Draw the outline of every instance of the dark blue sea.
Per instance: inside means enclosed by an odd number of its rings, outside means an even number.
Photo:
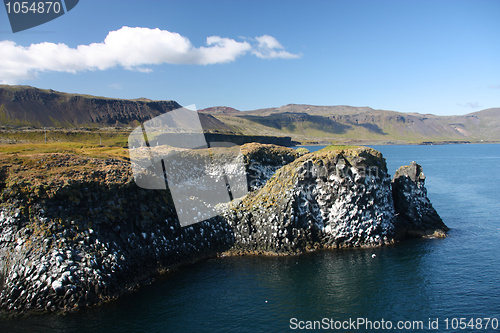
[[[311,327],[326,332],[341,331],[334,328],[344,327],[347,332],[500,332],[500,145],[480,144],[473,145],[397,146],[375,146],[385,155],[391,175],[400,166],[415,161],[423,166],[429,196],[436,209],[451,230],[448,238],[413,240],[383,248],[320,252],[290,257],[230,257],[208,260],[177,270],[117,301],[77,313],[64,316],[47,315],[13,319],[0,319],[0,332],[272,332],[305,331],[300,329]]]

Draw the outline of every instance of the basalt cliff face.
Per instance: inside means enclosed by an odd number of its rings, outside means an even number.
[[[278,170],[262,189],[248,195],[240,202],[234,202],[224,216],[235,231],[235,243],[231,251],[252,252],[294,253],[312,249],[363,246],[377,246],[394,242],[395,212],[391,194],[391,181],[381,154],[371,149],[360,148],[349,150],[306,155]]]
[[[240,201],[233,201],[229,209],[225,210],[224,216],[234,231],[235,241],[229,253],[278,253],[287,254],[319,249],[328,249],[346,247],[365,247],[386,245],[407,237],[423,237],[427,236],[444,237],[448,229],[439,216],[428,199],[424,183],[425,177],[420,166],[414,162],[409,166],[403,166],[397,172],[393,182],[388,174],[385,160],[379,152],[369,148],[352,149],[305,155],[277,171],[261,190],[251,193]]]
[[[402,166],[397,170],[392,183],[392,190],[394,204],[395,208],[398,213],[397,234],[420,237],[433,234],[438,237],[444,235],[443,232],[447,231],[447,228],[427,197],[427,191],[424,185],[425,181],[425,176],[423,172],[422,167],[413,161],[409,166]]]
[[[26,86],[12,86],[0,85],[0,125],[10,125],[44,127],[68,127],[107,126],[117,126],[122,127],[148,120],[164,113],[180,107],[175,101],[153,101],[141,99],[133,100],[115,99],[93,96],[63,93],[51,90],[44,90]]]
[[[39,155],[1,160],[0,173],[1,208],[0,215],[0,308],[6,312],[43,311],[66,311],[97,304],[116,297],[168,269],[218,255],[255,253],[274,254],[293,254],[311,250],[345,247],[376,246],[393,243],[407,236],[443,235],[447,229],[429,202],[423,185],[421,167],[415,164],[401,170],[392,184],[383,158],[379,152],[368,148],[351,149],[301,155],[292,149],[269,145],[247,144],[241,148],[248,176],[249,194],[219,207],[220,215],[203,222],[180,228],[169,191],[141,189],[135,185],[128,161],[110,159],[106,160],[65,154]]]

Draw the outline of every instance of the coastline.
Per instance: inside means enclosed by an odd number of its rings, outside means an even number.
[[[464,141],[448,140],[426,141],[413,142],[409,141],[381,141],[359,140],[347,140],[345,141],[334,141],[326,143],[303,143],[292,146],[293,148],[308,147],[312,147],[333,145],[346,146],[353,145],[369,147],[370,146],[388,146],[393,145],[400,146],[409,145],[407,146],[428,145],[449,145],[472,144],[500,144],[500,141],[487,141],[483,140],[477,141]]]
[[[422,200],[412,204],[425,213],[414,225],[411,219],[403,221],[398,218],[393,203],[394,192],[381,154],[369,148],[332,149],[328,151],[301,155],[293,149],[270,145],[249,144],[242,147],[249,174],[256,180],[254,188],[246,197],[233,201],[215,218],[183,228],[178,224],[170,196],[164,192],[139,189],[134,183],[128,162],[120,159],[88,157],[63,153],[13,155],[2,159],[2,201],[0,250],[4,259],[0,268],[3,280],[0,297],[1,309],[12,313],[73,311],[112,300],[132,290],[162,272],[207,258],[225,255],[290,255],[325,249],[380,246],[392,244],[408,236],[419,237],[431,234],[437,229],[447,227],[436,222],[429,227],[420,222],[436,214],[427,198],[416,166],[403,172],[405,191]],[[309,190],[318,180],[322,184],[314,195]],[[378,174],[367,175],[362,172],[377,167]],[[313,170],[329,165],[322,176]],[[330,217],[322,212],[337,212]],[[332,198],[329,193],[340,193]]]

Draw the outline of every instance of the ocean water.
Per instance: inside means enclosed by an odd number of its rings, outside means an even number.
[[[289,257],[230,257],[208,260],[184,267],[114,302],[65,316],[45,315],[12,319],[0,318],[0,332],[277,332],[296,331],[316,325],[317,331],[333,331],[343,325],[347,332],[500,332],[500,177],[500,145],[479,145],[409,146],[376,146],[386,157],[391,175],[400,166],[415,161],[423,166],[429,196],[434,206],[451,230],[448,238],[412,240],[392,246],[373,249],[356,249],[337,251],[324,251]]]

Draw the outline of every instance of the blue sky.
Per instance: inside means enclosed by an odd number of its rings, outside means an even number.
[[[5,8],[0,8],[0,83],[23,84],[62,91],[120,98],[172,99],[184,105],[195,104],[199,109],[211,106],[223,105],[245,110],[293,104],[368,106],[377,109],[445,115],[464,114],[500,105],[500,1],[469,0],[329,1],[284,1],[238,0],[224,1],[80,0],[79,4],[70,12],[46,24],[15,34],[11,31]]]

